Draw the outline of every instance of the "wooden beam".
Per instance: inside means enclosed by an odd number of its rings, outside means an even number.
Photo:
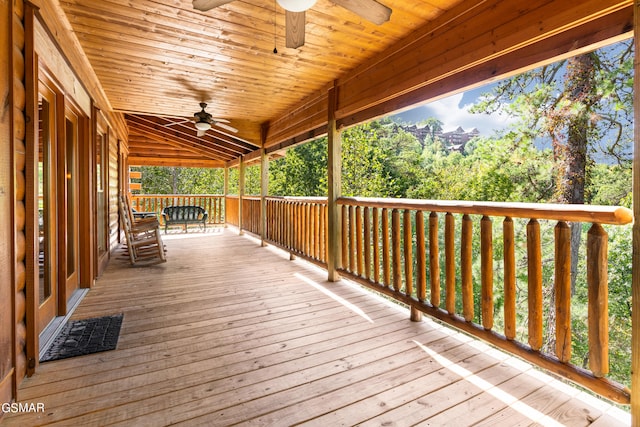
[[[166,158],[154,157],[139,157],[131,156],[127,159],[131,166],[163,166],[186,167],[218,168],[222,168],[225,166],[224,162],[216,160],[208,160],[199,158],[189,159]]]
[[[341,280],[338,271],[340,267],[341,251],[341,231],[340,208],[336,202],[341,195],[341,134],[336,127],[335,108],[335,103],[337,98],[336,89],[333,88],[328,91],[328,124],[327,128],[328,136],[328,165],[327,169],[328,175],[328,225],[327,248],[327,260],[328,280],[333,282]]]
[[[640,426],[640,126],[635,125],[634,130],[634,138],[632,192],[632,199],[634,219],[632,230],[632,279],[631,283],[632,291],[632,334],[631,357],[632,362],[631,371],[631,412],[632,426],[636,427]],[[634,45],[636,52],[640,52],[640,0],[634,0]],[[640,79],[636,78],[634,82],[634,120],[636,124],[640,123]],[[636,76],[640,75],[640,57],[636,55],[634,61],[634,72]]]
[[[266,199],[268,195],[268,182],[269,158],[267,154],[265,149],[261,149],[261,185],[260,216],[260,225],[261,245],[266,247],[267,231],[267,224]]]
[[[240,235],[244,234],[243,231],[243,201],[245,189],[245,168],[244,157],[240,155],[239,162],[238,191],[239,195],[238,199],[238,227]]]

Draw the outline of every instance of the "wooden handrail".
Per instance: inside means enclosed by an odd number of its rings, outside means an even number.
[[[517,218],[530,218],[619,225],[630,224],[633,220],[632,210],[622,207],[612,206],[545,204],[506,202],[484,202],[448,201],[408,199],[342,197],[338,199],[338,204],[349,206],[364,206],[384,208],[410,209],[445,213],[449,212],[455,213]]]

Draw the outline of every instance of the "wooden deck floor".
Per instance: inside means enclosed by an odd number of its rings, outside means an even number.
[[[302,424],[322,426],[355,425],[505,426],[518,425],[616,426],[629,424],[620,411],[532,369],[528,365],[432,321],[411,323],[406,312],[345,282],[327,283],[326,273],[301,261],[290,261],[285,253],[262,247],[255,241],[226,230],[215,233],[167,236],[168,263],[144,268],[131,268],[121,261],[113,261],[72,317],[76,319],[124,312],[123,328],[117,350],[42,364],[35,376],[24,381],[19,392],[20,402],[45,403],[44,413],[7,414],[3,426],[61,425],[78,426],[159,426],[163,425],[224,426],[237,424],[284,426]]]

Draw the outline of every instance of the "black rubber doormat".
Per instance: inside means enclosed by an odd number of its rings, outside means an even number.
[[[55,339],[50,347],[40,361],[43,362],[62,359],[111,350],[116,349],[123,317],[123,313],[117,315],[86,319],[68,322]]]

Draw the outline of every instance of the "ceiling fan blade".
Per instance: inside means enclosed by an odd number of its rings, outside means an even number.
[[[286,11],[286,19],[285,23],[286,35],[286,48],[297,48],[305,44],[305,12],[294,12]]]
[[[220,118],[213,118],[211,119],[215,122],[230,123],[230,121],[226,119]]]
[[[219,6],[229,3],[234,0],[193,0],[193,8],[200,11],[205,12]]]
[[[214,126],[227,130],[231,132],[235,133],[239,132],[237,131],[239,130],[229,125],[223,124],[225,123],[220,123],[216,121],[214,121]]]
[[[385,22],[389,21],[392,11],[390,8],[374,0],[330,0],[334,3],[344,8],[377,25],[381,25]]]

